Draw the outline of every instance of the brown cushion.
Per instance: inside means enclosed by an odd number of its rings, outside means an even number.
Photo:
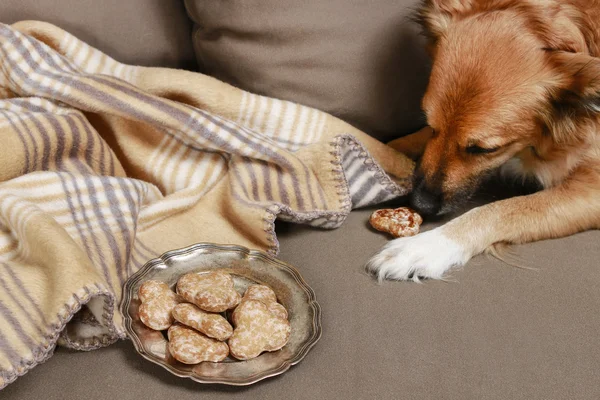
[[[382,0],[375,2],[340,0],[222,0],[218,1],[198,0],[185,0],[189,15],[196,24],[193,36],[195,50],[200,66],[209,74],[249,91],[297,102],[330,112],[380,139],[390,139],[416,130],[423,125],[420,101],[428,76],[428,61],[416,26],[408,18],[419,0]]]
[[[0,23],[12,23],[22,20],[39,20],[52,23],[66,30],[121,62],[139,65],[196,69],[197,65],[193,51],[190,34],[192,29],[192,24],[186,14],[183,3],[178,1],[130,0],[0,0]]]

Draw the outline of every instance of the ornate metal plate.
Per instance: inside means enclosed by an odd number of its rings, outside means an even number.
[[[170,251],[148,262],[137,272],[130,277],[124,286],[123,299],[121,305],[125,328],[136,349],[144,358],[161,366],[177,376],[190,378],[201,383],[218,383],[232,385],[249,385],[266,378],[281,374],[302,360],[319,339],[322,331],[321,322],[321,309],[315,298],[314,291],[308,286],[295,268],[260,251],[252,250],[239,246],[201,243],[183,249]],[[276,352],[264,353],[252,360],[240,361],[230,358],[220,363],[205,362],[195,365],[185,365],[175,360],[168,352],[166,339],[163,333],[149,329],[139,321],[138,310],[139,304],[138,289],[142,282],[153,279],[165,282],[173,288],[181,275],[191,272],[221,269],[231,274],[236,288],[242,295],[248,285],[255,283],[266,284],[274,290],[278,299],[288,311],[291,325],[291,335],[288,343],[284,348]]]

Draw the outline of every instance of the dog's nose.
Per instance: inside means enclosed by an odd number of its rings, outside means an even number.
[[[436,215],[441,209],[443,198],[443,193],[439,190],[433,190],[429,188],[424,180],[419,180],[415,183],[413,191],[410,197],[410,201],[411,207],[421,214],[428,215]]]

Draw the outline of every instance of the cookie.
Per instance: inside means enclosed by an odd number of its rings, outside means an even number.
[[[275,351],[280,349],[286,345],[289,339],[291,331],[290,323],[285,319],[273,314],[264,302],[256,300],[249,299],[241,302],[234,312],[235,316],[235,329],[228,341],[231,355],[240,360],[248,360],[256,357],[265,351]]]
[[[262,301],[273,314],[281,318],[286,319],[288,318],[288,313],[284,306],[277,302],[277,298],[275,293],[272,289],[265,285],[254,284],[249,286],[243,296],[241,301],[250,300],[255,300]],[[234,313],[231,318],[235,318],[235,311]]]
[[[370,218],[370,223],[376,230],[389,233],[395,237],[404,237],[413,236],[417,234],[423,221],[422,217],[414,211],[405,207],[401,207],[396,209],[383,209],[375,211]]]
[[[166,283],[153,280],[143,282],[138,291],[138,295],[141,302],[138,312],[141,321],[148,327],[155,330],[164,330],[170,327],[174,321],[171,313],[173,309],[181,300],[169,287]]]
[[[171,354],[175,359],[185,364],[197,364],[204,361],[217,362],[223,361],[229,355],[229,349],[226,343],[210,338],[191,328],[177,324],[170,326],[168,333],[169,342],[168,347]]]
[[[187,301],[194,304],[203,310],[211,312],[222,312],[232,308],[239,304],[241,297],[234,288],[234,283],[232,278],[229,274],[219,271],[204,273],[191,273],[183,275],[177,282],[177,292]]]
[[[232,335],[233,329],[229,322],[222,316],[218,314],[209,313],[192,304],[187,303],[183,303],[178,305],[173,309],[172,314],[175,320],[182,324],[195,329],[209,337],[214,338],[220,341],[225,341]]]

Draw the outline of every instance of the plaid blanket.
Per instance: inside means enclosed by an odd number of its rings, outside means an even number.
[[[289,102],[251,94],[201,74],[177,70],[123,65],[53,25],[26,20],[11,26],[0,24],[0,389],[50,356],[57,344],[86,351],[108,345],[125,336],[118,308],[123,282],[146,261],[166,251],[203,241],[232,243],[277,253],[278,245],[274,230],[274,218],[326,228],[339,227],[353,207],[363,207],[406,194],[413,165],[407,158],[343,122],[320,111]]]

